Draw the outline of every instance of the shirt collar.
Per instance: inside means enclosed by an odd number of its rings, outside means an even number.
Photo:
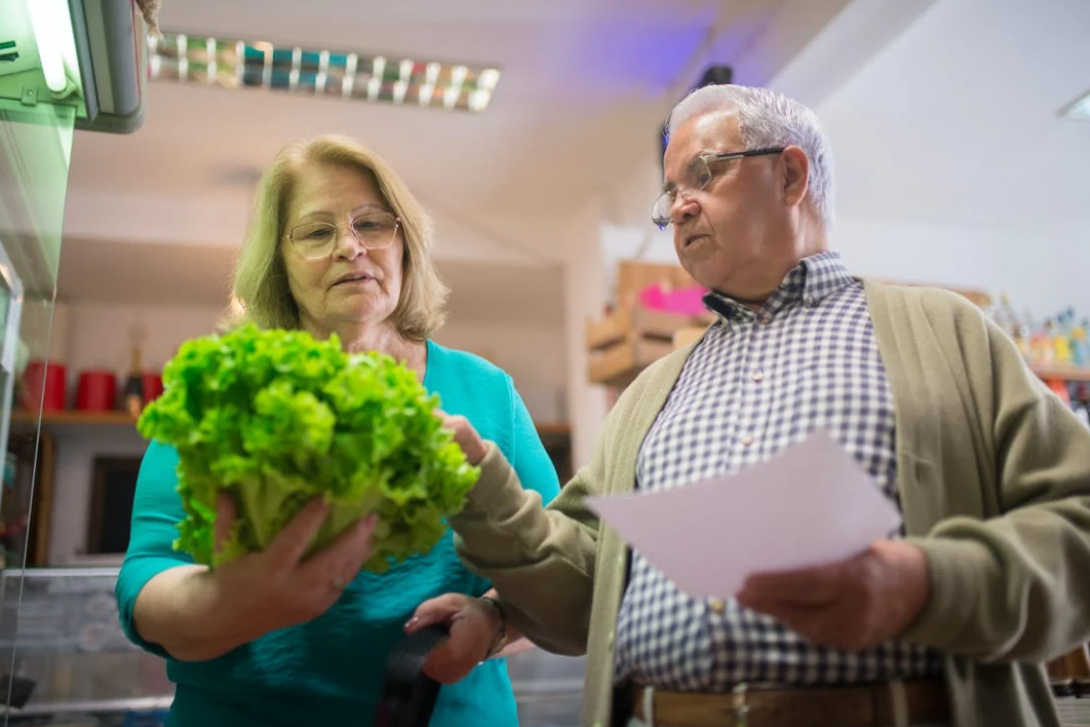
[[[854,279],[845,266],[839,253],[834,251],[826,251],[803,259],[786,274],[781,284],[760,310],[760,317],[770,319],[793,303],[801,302],[808,307],[817,307],[831,295],[852,283]],[[703,301],[705,306],[725,323],[751,319],[757,315],[748,306],[712,289],[705,295]]]

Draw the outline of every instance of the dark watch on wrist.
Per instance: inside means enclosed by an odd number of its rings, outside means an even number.
[[[506,620],[506,612],[504,607],[499,600],[488,596],[482,596],[481,600],[491,605],[496,611],[499,617],[500,625],[496,636],[485,657],[485,660],[492,658],[503,649],[506,644],[507,635]]]

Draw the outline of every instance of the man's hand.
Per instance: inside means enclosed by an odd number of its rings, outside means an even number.
[[[854,651],[871,648],[886,642],[903,632],[915,619],[929,599],[931,587],[926,557],[921,549],[901,541],[882,540],[874,542],[863,555],[829,565],[776,573],[756,574],[748,578],[736,598],[742,606],[771,616],[816,645]]]
[[[478,433],[465,417],[458,415],[448,415],[438,408],[435,413],[443,422],[443,426],[452,432],[456,442],[463,451],[470,465],[475,466],[481,462],[487,453],[486,446]]]

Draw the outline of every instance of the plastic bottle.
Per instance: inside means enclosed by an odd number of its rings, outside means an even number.
[[[1070,345],[1073,365],[1081,367],[1090,366],[1090,348],[1088,348],[1087,335],[1088,337],[1087,322],[1085,319],[1079,324],[1074,326],[1070,334]]]

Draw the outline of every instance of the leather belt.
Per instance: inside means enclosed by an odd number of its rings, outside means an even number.
[[[653,720],[649,719],[644,710],[644,688],[637,685],[634,691],[634,713],[637,718],[656,727],[904,727],[911,725],[942,723],[950,719],[949,699],[943,680],[928,679],[839,686],[792,688],[750,686],[736,689],[734,693],[686,693],[652,690]]]

